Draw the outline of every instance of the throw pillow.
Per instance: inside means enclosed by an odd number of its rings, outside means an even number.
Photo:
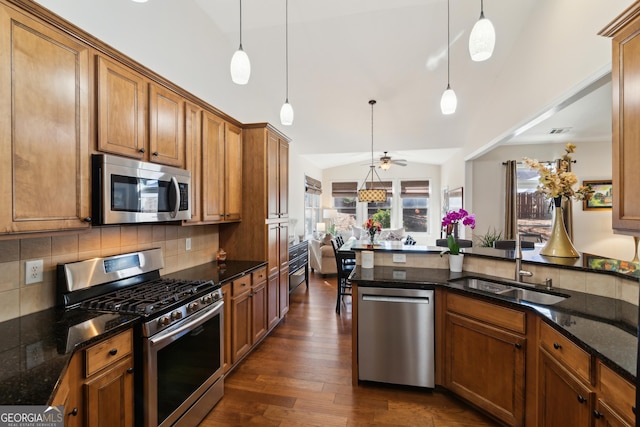
[[[321,242],[321,246],[327,245],[331,245],[331,239],[334,237],[329,233],[328,233],[324,235]]]

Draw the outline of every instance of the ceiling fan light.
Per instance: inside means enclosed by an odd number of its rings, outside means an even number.
[[[457,98],[455,92],[451,88],[449,84],[446,89],[443,93],[440,104],[441,110],[443,115],[449,115],[455,113],[457,106]]]
[[[380,168],[385,171],[390,169],[391,165],[391,163],[389,162],[384,162],[380,164]]]
[[[248,83],[250,77],[251,71],[251,67],[249,58],[245,51],[244,51],[241,45],[238,50],[234,54],[231,61],[230,66],[230,71],[233,82],[240,85],[244,85]]]
[[[496,37],[495,28],[489,19],[485,18],[482,12],[479,19],[475,24],[471,32],[469,40],[469,51],[472,60],[477,62],[489,59],[492,55],[495,45]]]
[[[288,126],[293,124],[294,116],[294,112],[292,107],[290,103],[286,100],[282,107],[280,112],[280,116],[281,124],[285,126]]]

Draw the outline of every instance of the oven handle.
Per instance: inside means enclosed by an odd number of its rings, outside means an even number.
[[[198,326],[212,318],[220,312],[224,304],[224,300],[212,305],[201,311],[184,323],[176,325],[177,329],[170,328],[155,335],[148,338],[148,341],[151,346],[159,346],[163,347],[173,341],[178,339]]]

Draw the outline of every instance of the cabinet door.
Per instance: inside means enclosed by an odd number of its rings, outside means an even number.
[[[567,426],[578,427],[591,425],[592,411],[594,404],[594,393],[586,386],[577,379],[543,350],[541,349],[539,355],[538,410],[540,426]]]
[[[525,351],[526,339],[522,337],[452,313],[446,313],[446,383],[450,390],[492,414],[508,425],[515,426],[524,426],[525,381]]]
[[[225,135],[226,135],[224,148],[225,154],[224,171],[225,169],[224,188],[224,198],[225,202],[224,217],[224,221],[239,221],[241,218],[243,193],[242,192],[242,139],[241,128],[227,123]]]
[[[225,373],[232,367],[232,327],[233,323],[232,316],[232,311],[230,290],[231,286],[230,284],[224,284],[222,287],[224,306],[224,348],[223,355],[224,353],[223,369]]]
[[[133,358],[128,356],[104,372],[87,380],[84,385],[86,398],[85,407],[87,416],[86,423],[87,427],[102,426],[126,427],[134,425],[134,400],[133,387],[134,383],[133,372]]]
[[[278,169],[278,209],[280,218],[288,218],[288,190],[289,182],[288,178],[289,172],[288,168],[289,156],[289,144],[287,141],[280,139],[279,142]]]
[[[191,172],[191,207],[192,213],[191,220],[186,221],[190,223],[197,223],[202,221],[202,194],[201,190],[202,186],[202,153],[201,124],[202,108],[190,103],[185,103],[185,139],[186,169]]]
[[[267,132],[267,153],[266,151],[267,173],[266,175],[267,179],[267,219],[275,219],[279,218],[279,166],[278,161],[280,145],[278,137],[274,134],[270,132]]]
[[[98,55],[97,64],[97,100],[98,116],[97,120],[98,134],[98,150],[144,160],[146,148],[146,83],[143,76],[130,69]]]
[[[265,335],[267,330],[267,292],[266,281],[263,281],[253,286],[251,298],[252,300],[252,343],[255,343]]]
[[[279,305],[279,287],[280,275],[279,270],[278,272],[268,277],[267,288],[267,316],[268,328],[269,330],[278,324],[280,318]]]
[[[248,352],[252,345],[251,322],[252,311],[251,304],[251,293],[249,290],[239,295],[232,297],[232,324],[233,328],[232,335],[232,359],[233,363],[239,360],[242,356]]]
[[[631,427],[635,425],[634,423],[630,423],[626,421],[624,417],[606,404],[602,400],[598,399],[596,403],[596,408],[594,412],[594,416],[596,420],[595,427]]]
[[[149,89],[149,161],[181,168],[185,167],[184,118],[184,99],[176,93],[163,87],[150,83]]]
[[[88,228],[90,223],[84,221],[89,215],[89,116],[90,110],[89,51],[86,46],[8,7],[0,6],[0,54],[3,59],[0,63],[0,200],[0,234],[7,233]]]
[[[220,118],[204,110],[202,120],[202,150],[203,156],[202,187],[203,200],[202,207],[203,211],[202,213],[203,221],[214,222],[221,222],[224,218],[224,150],[225,122]]]
[[[278,243],[279,277],[279,313],[281,318],[289,311],[289,288],[288,271],[289,273],[288,264],[288,223],[280,223],[278,227]]]

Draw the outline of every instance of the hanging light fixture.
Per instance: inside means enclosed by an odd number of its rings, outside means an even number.
[[[485,18],[483,10],[483,0],[481,0],[481,11],[479,19],[474,26],[471,32],[469,40],[469,50],[472,61],[483,61],[489,59],[492,55],[495,45],[496,36],[494,27],[489,19]]]
[[[447,87],[442,96],[440,104],[441,108],[442,114],[447,115],[455,113],[457,106],[457,98],[455,92],[451,89],[450,82],[450,16],[450,1],[448,0],[447,3]]]
[[[251,72],[251,67],[249,58],[242,46],[242,0],[240,0],[240,40],[239,47],[232,57],[230,65],[230,69],[232,80],[235,84],[243,85],[247,84],[249,80]]]
[[[132,0],[133,2],[140,3],[145,3],[149,0]]]
[[[387,193],[378,174],[375,169],[376,167],[374,163],[373,140],[373,107],[376,103],[375,99],[368,102],[371,106],[371,162],[370,169],[363,182],[362,186],[358,192],[358,202],[384,202],[387,198]],[[375,189],[374,174],[380,184],[380,188]],[[367,180],[370,176],[370,185],[367,187]]]
[[[292,125],[294,118],[294,112],[292,107],[288,99],[288,86],[289,82],[288,71],[289,66],[288,57],[288,0],[284,0],[286,1],[286,8],[285,31],[285,54],[286,62],[285,66],[286,72],[286,96],[285,103],[281,106],[280,116],[281,124],[287,126]]]

